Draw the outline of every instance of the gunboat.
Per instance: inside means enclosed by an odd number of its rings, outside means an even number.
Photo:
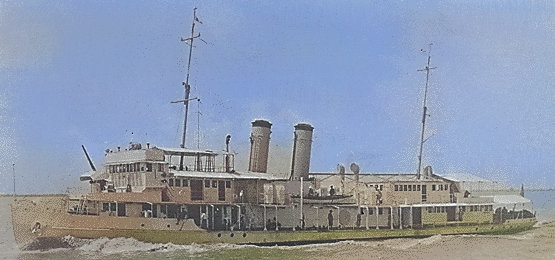
[[[270,136],[272,123],[258,118],[252,122],[251,144],[248,171],[242,172],[235,170],[234,155],[229,149],[231,136],[227,135],[224,152],[184,148],[190,90],[188,69],[185,85],[185,99],[176,102],[184,104],[185,114],[182,145],[178,148],[157,147],[151,144],[132,143],[126,148],[106,149],[103,167],[97,171],[83,145],[92,170],[92,174],[80,176],[81,181],[90,182],[91,192],[85,195],[74,197],[65,194],[53,195],[18,196],[11,205],[13,228],[16,242],[22,249],[34,249],[69,236],[78,238],[127,237],[147,242],[180,244],[203,243],[257,244],[264,245],[309,243],[344,240],[378,239],[401,237],[422,237],[440,234],[494,234],[513,233],[531,228],[536,221],[531,209],[518,206],[516,199],[512,208],[496,202],[495,196],[473,196],[459,181],[434,174],[429,166],[422,168],[422,139],[417,173],[399,174],[362,173],[355,163],[350,165],[351,172],[347,173],[344,166],[338,164],[338,171],[333,173],[317,173],[309,171],[313,126],[304,122],[294,126],[294,140],[290,176],[284,176],[268,173],[267,166]],[[200,35],[195,35],[195,25],[199,21],[194,11],[191,37],[183,40],[189,42],[189,69],[193,40]],[[427,112],[425,96],[423,110],[422,135],[423,139]],[[429,55],[426,70],[426,90],[427,94],[430,59]]]

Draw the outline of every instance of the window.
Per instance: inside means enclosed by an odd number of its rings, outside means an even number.
[[[416,188],[417,186],[417,191],[421,191],[421,185],[417,185]]]
[[[174,179],[169,179],[168,182],[169,187],[170,186],[174,186]]]
[[[379,190],[382,191],[383,191],[383,185],[379,185]]]
[[[203,191],[202,180],[192,180],[190,181],[191,191],[191,200],[203,200]]]
[[[231,188],[231,181],[226,181],[225,184],[226,189],[227,188]]]
[[[407,185],[403,185],[403,191],[407,191],[408,190]]]
[[[434,183],[432,186],[432,191],[435,191],[436,190],[436,186]]]
[[[395,185],[394,188],[395,191],[398,191],[398,185]]]
[[[413,185],[413,191],[416,191],[416,185]]]
[[[104,212],[109,211],[110,207],[110,203],[103,203],[103,209],[102,209]]]
[[[205,187],[206,188],[210,188],[210,180],[205,180],[204,188]]]
[[[175,186],[177,187],[181,187],[181,179],[175,179]]]
[[[151,172],[152,170],[152,163],[146,163],[146,170],[147,172]]]
[[[408,191],[412,191],[412,185],[408,185]]]
[[[184,187],[188,187],[189,185],[189,180],[185,179],[183,179],[182,182],[182,186]]]
[[[445,190],[449,190],[449,185],[447,183],[445,186]]]
[[[378,208],[378,213],[379,215],[383,215],[383,208]]]
[[[372,208],[369,208],[368,211],[368,215],[373,215],[374,213]]]
[[[217,188],[218,186],[217,181],[216,180],[212,180],[212,188]]]

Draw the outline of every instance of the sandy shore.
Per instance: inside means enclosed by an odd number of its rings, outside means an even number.
[[[514,235],[505,235],[499,236],[479,235],[434,236],[421,239],[395,239],[379,241],[349,242],[339,243],[330,247],[319,248],[318,251],[321,255],[320,259],[437,259],[555,259],[555,222],[540,224],[537,228]]]

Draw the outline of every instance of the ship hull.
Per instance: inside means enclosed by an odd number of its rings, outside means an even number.
[[[62,237],[69,236],[92,239],[105,237],[110,238],[124,237],[136,239],[140,241],[154,243],[193,244],[193,243],[204,244],[220,243],[265,245],[298,244],[347,240],[361,240],[408,237],[424,237],[436,235],[479,234],[510,234],[528,230],[534,225],[535,221],[528,219],[501,224],[467,225],[461,226],[451,225],[418,229],[355,229],[333,230],[287,231],[198,231],[184,230],[180,231],[170,230],[111,229],[84,229],[62,228],[51,228],[43,236],[37,237],[38,240],[50,237]]]
[[[510,220],[502,224],[475,224],[449,223],[442,225],[400,229],[382,228],[359,228],[296,230],[279,230],[256,231],[244,230],[208,231],[200,228],[191,220],[187,220],[177,223],[175,219],[120,217],[106,216],[76,215],[65,212],[63,206],[68,196],[38,196],[31,198],[17,198],[12,205],[12,220],[16,241],[22,249],[38,249],[48,247],[44,245],[64,246],[58,238],[69,236],[86,239],[123,237],[136,239],[142,242],[183,244],[202,243],[208,244],[217,243],[270,245],[283,244],[297,244],[327,242],[346,240],[359,240],[410,237],[423,237],[435,235],[472,234],[503,234],[520,232],[531,228],[536,222],[534,218]]]

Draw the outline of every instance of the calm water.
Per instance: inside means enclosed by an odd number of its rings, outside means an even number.
[[[452,236],[435,236],[419,239],[392,239],[377,241],[347,241],[332,243],[295,246],[285,246],[265,247],[222,244],[212,245],[182,245],[145,243],[125,238],[85,240],[66,237],[74,247],[70,249],[51,249],[43,251],[29,251],[21,252],[16,246],[11,228],[9,207],[12,197],[0,197],[0,231],[2,235],[0,239],[0,259],[285,259],[289,258],[296,259],[435,259],[453,258],[458,259],[555,259],[555,225],[551,224],[541,226],[536,229],[513,235],[497,236],[470,235]],[[555,221],[555,191],[530,191],[525,195],[533,201],[538,220],[542,222]]]

